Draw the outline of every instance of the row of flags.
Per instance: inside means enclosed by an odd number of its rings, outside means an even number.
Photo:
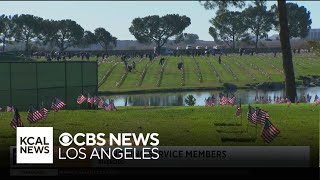
[[[263,128],[261,132],[261,136],[264,141],[268,143],[270,143],[273,139],[277,137],[277,136],[280,132],[271,122],[269,119],[270,117],[269,113],[267,111],[263,110],[258,107],[255,109],[249,105],[248,109],[247,118],[250,122],[256,125],[259,124],[264,124]]]
[[[101,98],[97,96],[91,96],[89,93],[87,97],[86,97],[82,94],[78,96],[77,100],[77,104],[81,105],[82,104],[85,102],[87,102],[89,104],[97,106],[104,109],[105,110],[116,110],[116,108],[114,104],[114,101],[110,99],[108,104],[105,100],[104,100]]]
[[[44,107],[39,110],[36,109],[32,106],[31,105],[27,114],[27,119],[30,123],[34,123],[47,118],[48,116],[49,110],[45,108]],[[14,112],[14,116],[10,123],[10,126],[14,129],[16,129],[18,127],[24,127],[24,125],[21,119],[18,109],[14,107],[11,107],[7,106],[7,112]],[[51,106],[52,110],[56,111],[56,112],[63,108],[66,104],[64,102],[57,98],[55,98]]]
[[[77,99],[77,104],[81,104],[87,100],[88,103],[97,105],[101,106],[104,110],[116,110],[116,108],[113,100],[109,100],[109,104],[97,96],[88,96],[88,98],[82,95],[80,95]],[[27,119],[30,123],[34,123],[38,121],[46,119],[48,116],[49,110],[45,108],[44,107],[38,110],[32,106],[31,105],[27,114]],[[21,122],[21,117],[17,108],[8,106],[7,105],[6,112],[14,112],[14,116],[10,123],[10,125],[14,130],[18,127],[24,127],[24,125],[22,121]],[[66,104],[66,103],[61,100],[55,97],[51,107],[53,111],[57,112],[67,105]]]
[[[255,110],[251,105],[249,105],[247,115],[247,120],[256,125],[259,124],[264,124],[263,128],[261,132],[261,136],[264,141],[268,143],[270,143],[273,139],[277,137],[277,135],[281,132],[271,123],[270,119],[269,121],[270,116],[268,112],[258,107],[257,106]],[[240,100],[240,102],[237,106],[236,112],[235,114],[237,117],[242,115],[241,102]]]
[[[285,103],[287,103],[289,106],[291,103],[291,102],[289,98],[284,97],[274,96],[273,101],[274,102],[278,104]],[[272,101],[271,96],[267,97],[261,97],[255,96],[255,102],[258,103],[271,103]],[[308,93],[307,96],[302,96],[302,98],[300,98],[300,101],[296,96],[295,100],[297,104],[298,103],[301,101],[311,103],[312,95],[311,97]],[[319,105],[320,103],[320,99],[316,94],[315,97],[314,101],[315,105]]]
[[[234,106],[234,105],[236,101],[236,97],[234,95],[231,97],[226,96],[222,94],[219,94],[219,104],[223,106],[228,105]],[[213,94],[211,97],[205,98],[205,106],[214,106],[215,104],[215,98]]]

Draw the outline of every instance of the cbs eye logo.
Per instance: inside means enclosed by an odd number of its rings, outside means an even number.
[[[67,133],[62,133],[59,137],[59,141],[62,146],[70,146],[72,144],[73,140],[73,138],[71,134]]]

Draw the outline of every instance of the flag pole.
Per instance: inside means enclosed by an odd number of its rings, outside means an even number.
[[[256,127],[255,134],[255,139],[257,139],[257,122],[255,126]]]
[[[241,97],[240,100],[240,108],[241,112],[240,116],[241,128],[242,126],[242,114],[241,101]]]
[[[288,121],[288,114],[289,106],[287,106],[286,110],[287,108],[286,113],[286,124]]]

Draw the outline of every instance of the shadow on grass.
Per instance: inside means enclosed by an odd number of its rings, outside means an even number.
[[[227,123],[214,123],[215,126],[243,126],[241,124]]]
[[[240,134],[245,133],[247,132],[244,130],[232,130],[228,131],[224,130],[215,130],[219,133],[242,133]]]
[[[222,137],[221,140],[223,142],[255,142],[257,138],[251,138],[245,137],[241,138],[241,137],[232,138]]]

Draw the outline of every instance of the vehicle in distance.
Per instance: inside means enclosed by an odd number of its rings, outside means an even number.
[[[196,46],[196,49],[204,49],[204,47],[202,46]]]
[[[193,46],[189,45],[188,46],[187,44],[186,49],[193,49]]]

